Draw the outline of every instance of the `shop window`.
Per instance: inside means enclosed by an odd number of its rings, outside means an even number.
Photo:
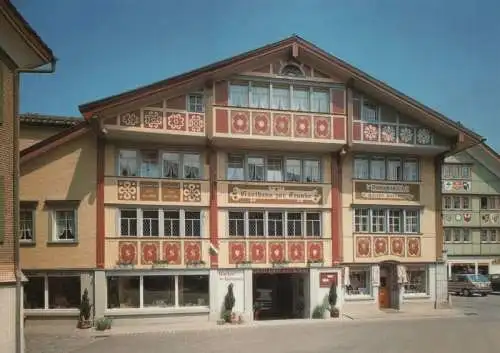
[[[28,277],[28,281],[24,285],[24,309],[45,309],[45,277],[41,276],[34,276],[32,277]]]
[[[351,267],[349,270],[349,283],[346,287],[348,296],[363,295],[370,295],[371,293],[370,289],[371,287],[370,281],[371,267]]]
[[[78,308],[80,304],[81,294],[81,280],[80,276],[53,276],[55,277],[48,276],[49,309],[57,309]]]
[[[205,275],[196,276],[194,275],[189,275],[185,276],[178,276],[179,294],[179,306],[209,306],[209,277]]]
[[[428,294],[428,285],[427,268],[424,266],[407,266],[407,282],[404,286],[405,294]]]
[[[107,277],[108,303],[108,308],[139,308],[140,296],[140,280],[139,276],[119,276],[115,277]]]
[[[175,276],[143,276],[143,295],[144,307],[171,307],[175,305]]]

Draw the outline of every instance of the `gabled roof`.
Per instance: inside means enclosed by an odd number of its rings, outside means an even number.
[[[354,86],[358,85],[381,91],[421,112],[430,118],[440,122],[449,128],[468,136],[477,143],[483,140],[481,136],[461,124],[450,119],[436,111],[407,96],[395,89],[356,68],[344,61],[332,55],[313,44],[296,35],[294,35],[285,39],[239,55],[205,66],[201,68],[132,90],[78,106],[83,116],[87,119],[109,108],[115,107],[128,102],[135,101],[169,90],[174,86],[180,86],[184,84],[188,84],[194,80],[207,81],[218,79],[221,72],[227,72],[231,69],[252,61],[274,52],[296,51],[301,50],[318,58],[340,71],[349,78],[349,82]]]
[[[26,113],[19,115],[20,124],[26,126],[36,126],[59,127],[68,128],[76,125],[82,122],[83,118],[79,117],[59,116],[45,115],[33,113]]]

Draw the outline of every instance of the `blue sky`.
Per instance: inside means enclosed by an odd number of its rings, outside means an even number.
[[[163,79],[284,38],[295,33],[373,76],[485,136],[492,147],[500,150],[500,122],[497,105],[500,100],[500,86],[497,82],[500,76],[500,2],[493,0],[470,1],[460,0],[268,0],[62,0],[11,0],[53,50],[59,59],[56,73],[52,75],[24,75],[21,88],[21,111],[60,115],[79,115],[78,105]]]

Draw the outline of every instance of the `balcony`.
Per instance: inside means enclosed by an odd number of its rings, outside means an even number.
[[[124,269],[141,268],[145,269],[158,268],[210,268],[210,258],[209,253],[210,243],[208,239],[200,238],[165,238],[151,237],[147,238],[137,237],[117,237],[115,238],[106,238],[105,250],[106,258],[105,265],[107,269]]]
[[[382,204],[394,204],[395,201],[402,205],[411,205],[416,206],[421,204],[421,187],[419,182],[403,182],[376,180],[355,180],[352,187],[353,193],[353,199],[356,203],[363,204],[372,204],[375,202]]]
[[[184,110],[170,109],[155,107],[148,107],[121,114],[117,116],[104,119],[104,126],[109,136],[114,138],[143,140],[159,142],[165,141],[165,137],[169,136],[169,142],[189,144],[204,144],[206,139],[206,125],[204,113],[194,113]]]
[[[331,240],[323,238],[305,238],[301,237],[293,238],[273,237],[275,238],[263,237],[241,238],[236,237],[230,239],[226,238],[220,240],[219,249],[219,266],[224,267],[246,267],[257,268],[282,267],[297,268],[331,266],[332,257]]]
[[[208,181],[198,180],[184,180],[162,179],[138,178],[114,177],[105,177],[105,204],[126,204],[128,203],[136,205],[179,205],[208,206],[209,202],[209,185]]]
[[[415,261],[421,261],[423,257],[429,257],[426,253],[427,248],[433,246],[435,250],[435,237],[423,237],[419,234],[411,235],[389,235],[383,234],[377,235],[371,234],[355,235],[355,247],[354,251],[356,260],[360,262],[364,261],[369,262],[374,260],[379,261],[400,261],[404,262]]]
[[[346,143],[346,121],[345,116],[317,113],[240,108],[216,106],[213,110],[213,139],[216,144],[240,146],[254,145],[256,141],[270,148],[280,148],[297,149],[296,142],[303,148],[310,147],[310,150],[325,151],[339,148]],[[290,145],[293,140],[294,145]]]
[[[352,139],[355,144],[359,143],[380,146],[379,149],[389,146],[394,146],[402,152],[407,151],[409,147],[414,151],[416,147],[424,154],[435,154],[446,151],[448,142],[430,129],[406,124],[354,121],[352,128]],[[358,145],[357,149],[361,150],[364,148]]]

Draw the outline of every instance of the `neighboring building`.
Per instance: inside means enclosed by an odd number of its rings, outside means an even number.
[[[54,62],[54,58],[52,52],[17,11],[10,1],[2,0],[0,4],[0,139],[1,143],[0,156],[0,304],[0,346],[3,352],[24,352],[23,335],[22,275],[19,264],[19,248],[15,230],[18,228],[18,165],[19,159],[17,114],[19,98],[19,73],[30,69],[37,73],[36,68]]]
[[[442,205],[443,211],[444,241],[448,253],[449,275],[466,271],[478,274],[500,273],[500,156],[484,143],[447,158],[443,167],[443,201]]]
[[[308,318],[316,306],[322,304],[332,282],[339,286],[339,304],[346,312],[362,302],[364,308],[403,307],[408,303],[433,304],[447,293],[436,289],[437,278],[447,278],[442,259],[442,224],[437,210],[441,202],[440,165],[445,154],[480,143],[481,137],[367,75],[296,36],[169,79],[79,107],[86,121],[22,151],[22,200],[28,215],[34,215],[31,248],[23,249],[22,264],[38,287],[25,289],[34,313],[75,314],[81,291],[88,288],[93,297],[97,317],[164,316],[218,319],[228,285],[233,283],[237,310],[249,321],[254,318],[254,308],[259,307],[258,318]]]
[[[31,114],[27,113],[19,116],[20,125],[19,146],[19,150],[21,151],[29,147],[34,144],[46,139],[49,137],[61,132],[72,126],[76,125],[82,121],[82,118],[76,117],[69,117],[51,116],[36,114]]]

